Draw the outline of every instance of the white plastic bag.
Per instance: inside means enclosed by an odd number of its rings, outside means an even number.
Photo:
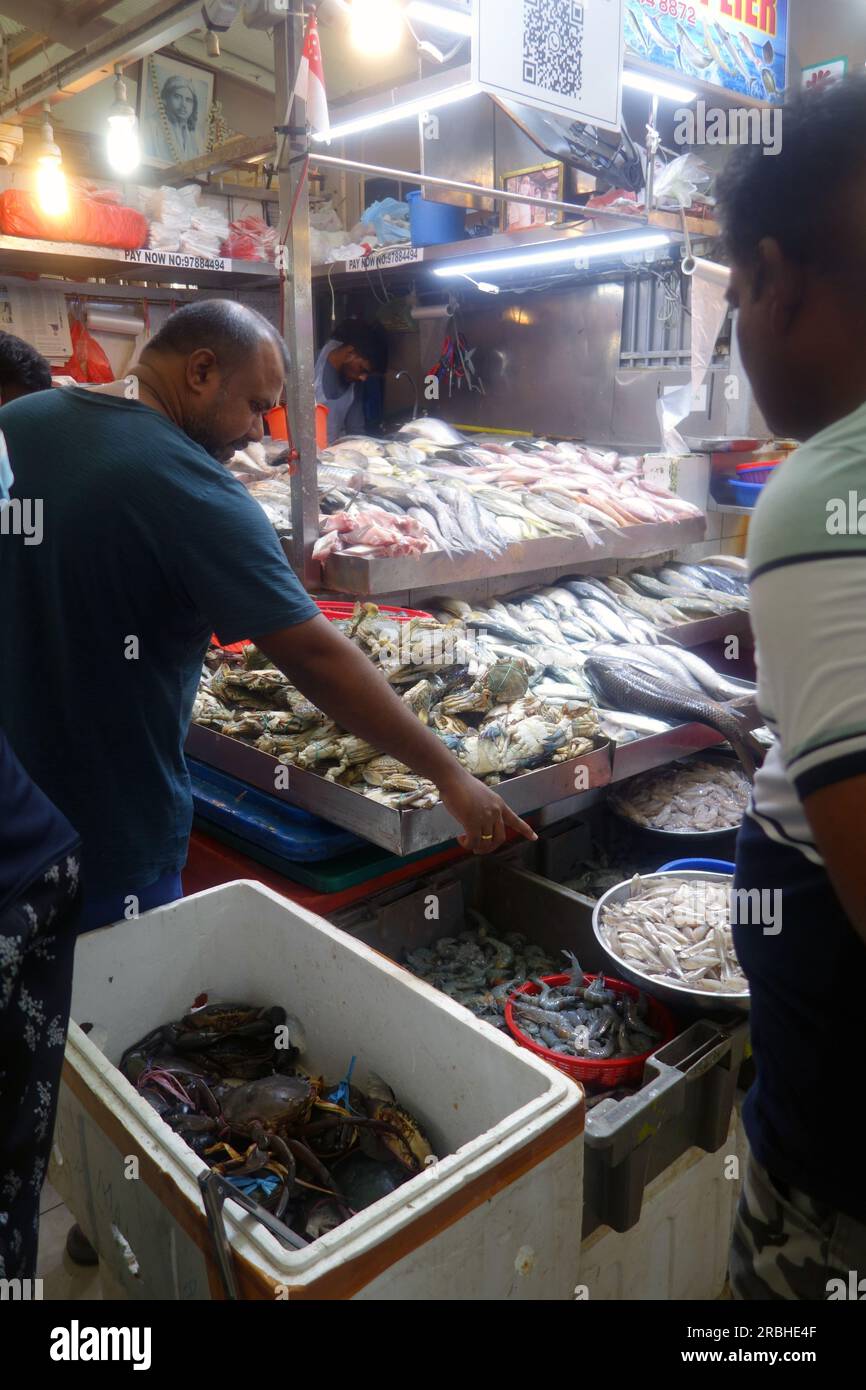
[[[690,208],[696,194],[709,185],[712,175],[710,170],[703,160],[693,153],[687,153],[676,158],[656,173],[655,184],[655,200],[659,206],[678,208]]]

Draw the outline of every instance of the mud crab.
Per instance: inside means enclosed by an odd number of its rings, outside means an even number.
[[[389,805],[401,807],[435,805],[439,798],[439,793],[434,784],[412,773],[406,765],[391,757],[377,756],[363,766],[360,773],[367,787],[374,789],[366,793],[373,799]]]
[[[510,704],[526,695],[529,688],[530,669],[527,663],[517,659],[509,659],[494,662],[483,670],[467,689],[455,691],[444,696],[440,707],[445,715],[474,712],[485,712],[499,704]]]
[[[289,688],[289,682],[282,672],[274,668],[253,671],[233,669],[224,663],[211,678],[210,690],[222,703],[249,709],[272,709],[280,704],[285,691]]]

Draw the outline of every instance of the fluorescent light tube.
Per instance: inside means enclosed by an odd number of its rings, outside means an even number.
[[[430,111],[436,110],[453,103],[461,101],[477,94],[479,89],[472,83],[464,83],[459,86],[391,106],[342,122],[338,120],[325,132],[313,132],[312,139],[317,142],[330,141],[349,135],[373,129]]]
[[[623,86],[648,93],[652,95],[686,103],[691,102],[697,95],[696,91],[680,86],[674,83],[638,72],[625,69],[622,78]]]
[[[407,10],[408,19],[424,23],[428,23],[444,31],[462,35],[471,36],[473,31],[473,19],[471,15],[444,8],[439,5],[422,0],[410,0]]]
[[[613,237],[603,234],[582,238],[575,238],[552,247],[524,252],[517,250],[498,256],[467,261],[448,261],[432,268],[438,277],[465,276],[476,276],[489,272],[515,270],[542,265],[580,261],[650,249],[670,243],[671,237],[663,232],[649,231],[644,233]]]

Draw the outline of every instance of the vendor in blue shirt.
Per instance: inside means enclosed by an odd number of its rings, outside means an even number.
[[[328,407],[327,435],[329,445],[344,435],[371,433],[370,390],[379,384],[377,379],[386,371],[388,360],[387,341],[381,328],[350,318],[334,329],[318,355],[315,366],[316,403]],[[375,393],[372,404],[378,403],[377,418],[381,418],[381,390]]]
[[[38,546],[12,536],[0,546],[0,593],[10,597],[0,633],[0,722],[24,767],[78,830],[83,840],[84,929],[94,928],[178,897],[194,808],[182,750],[211,634],[226,645],[249,637],[318,706],[338,723],[435,783],[472,851],[487,852],[502,842],[507,825],[532,835],[492,790],[468,774],[431,730],[421,723],[355,645],[322,616],[295,576],[262,509],[224,465],[237,449],[263,437],[262,415],[281,398],[287,366],[286,346],[271,324],[254,310],[228,300],[190,303],[167,319],[126,381],[95,388],[66,387],[15,401],[0,411],[0,420],[20,495],[43,500],[43,535]]]

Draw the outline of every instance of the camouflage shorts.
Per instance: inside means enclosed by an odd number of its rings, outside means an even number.
[[[736,1216],[730,1258],[730,1283],[733,1298],[743,1300],[788,1300],[825,1301],[832,1298],[856,1297],[857,1280],[866,1275],[866,1225],[789,1187],[780,1188],[750,1153]]]

